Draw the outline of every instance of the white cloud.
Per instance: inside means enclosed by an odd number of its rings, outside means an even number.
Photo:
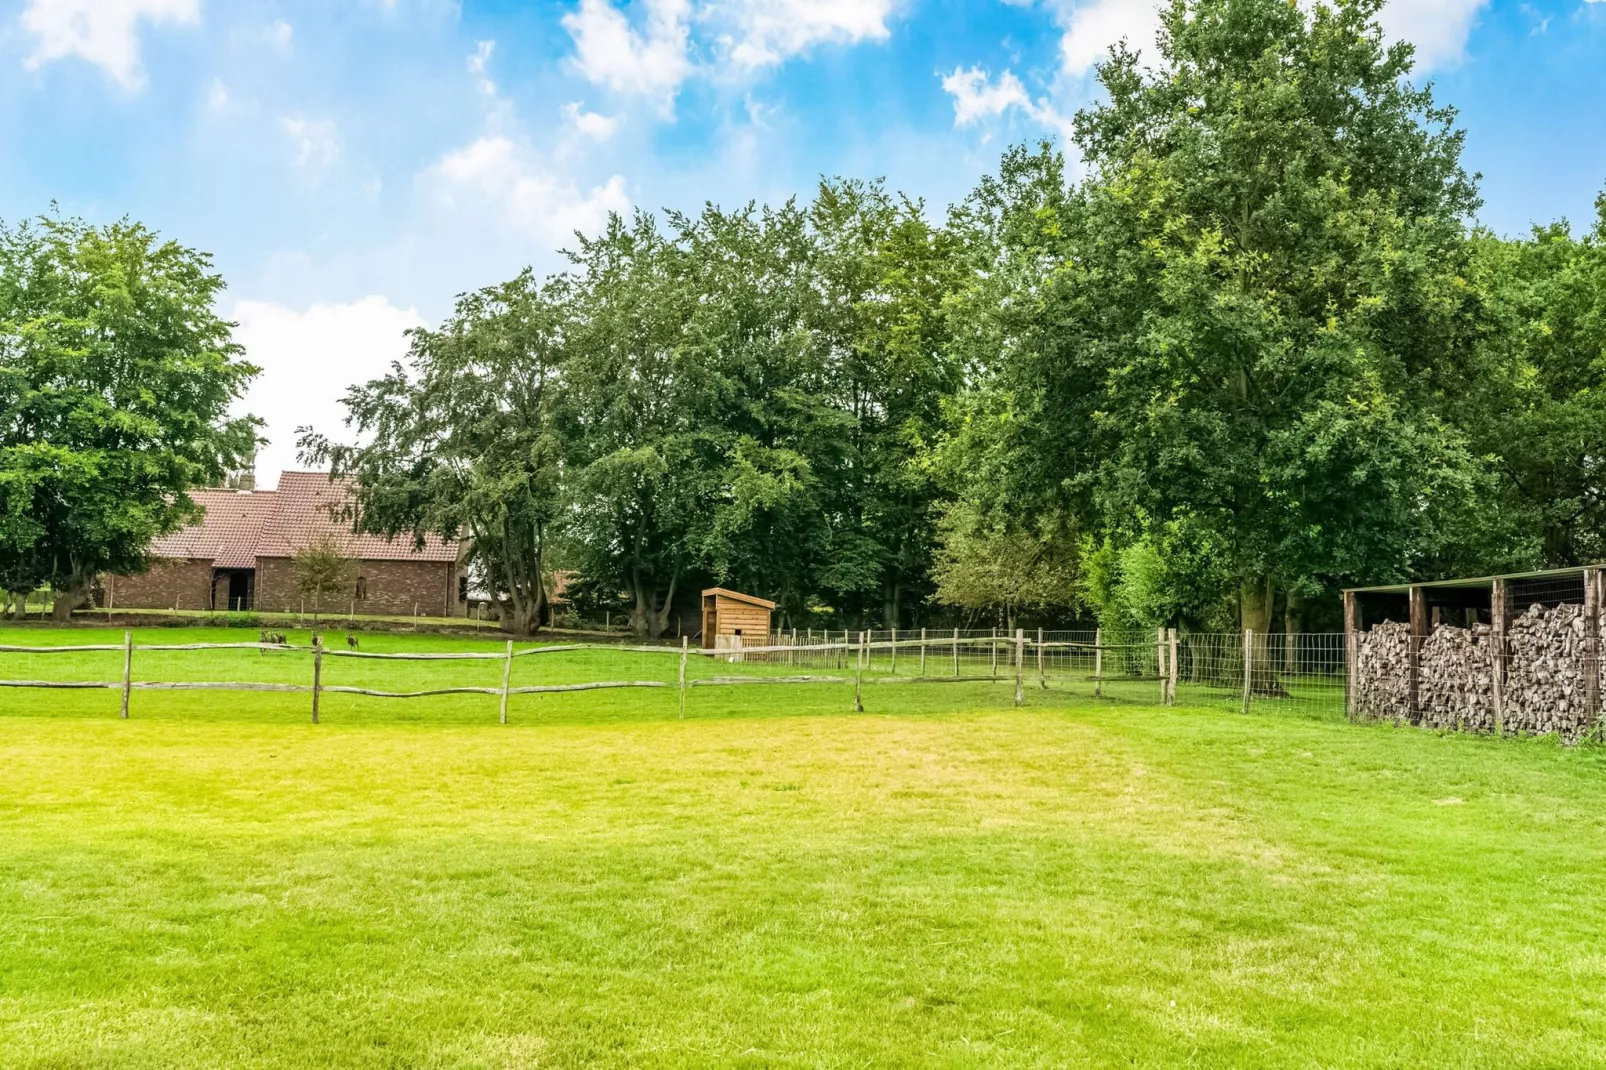
[[[493,97],[497,96],[497,86],[489,76],[488,70],[489,62],[496,46],[495,40],[478,41],[476,52],[467,59],[467,70],[476,77],[478,89],[482,94]]]
[[[1043,0],[1062,29],[1061,56],[1064,73],[1079,78],[1087,76],[1115,43],[1124,39],[1135,50],[1152,53],[1160,23],[1159,6],[1154,0]],[[1386,36],[1392,40],[1409,40],[1417,46],[1417,69],[1426,71],[1460,60],[1479,13],[1488,5],[1488,0],[1389,0],[1379,17]]]
[[[568,243],[576,230],[594,234],[602,228],[610,212],[628,212],[630,205],[621,176],[615,175],[604,184],[583,193],[574,182],[550,173],[534,153],[521,148],[503,136],[486,136],[442,158],[426,175],[445,202],[455,207],[482,205],[494,211],[503,221],[554,246]]]
[[[231,98],[227,87],[220,79],[214,78],[207,94],[207,106],[213,112],[220,113],[228,110],[231,102]]]
[[[1408,40],[1416,46],[1417,70],[1428,70],[1458,62],[1464,54],[1469,36],[1479,14],[1487,6],[1488,0],[1393,0],[1383,8],[1378,19],[1389,38]]]
[[[69,56],[77,56],[98,66],[126,88],[139,89],[144,83],[137,29],[141,20],[153,23],[195,23],[200,20],[199,0],[28,0],[20,19],[22,27],[37,38],[36,48],[25,63],[30,70]]]
[[[819,43],[830,42],[851,44],[866,40],[885,40],[889,35],[887,21],[893,11],[893,0],[727,0],[711,5],[705,15],[710,21],[729,27],[725,41],[733,61],[749,70],[777,64]]]
[[[296,167],[315,179],[321,177],[323,173],[340,155],[339,133],[336,124],[329,120],[312,120],[296,117],[287,117],[280,120],[281,128],[290,140],[294,150],[293,160]]]
[[[338,439],[344,431],[345,410],[340,402],[349,386],[386,374],[392,362],[404,357],[408,349],[404,330],[425,325],[415,308],[397,309],[384,296],[372,296],[346,304],[315,304],[304,310],[247,299],[236,303],[230,317],[239,324],[234,336],[246,349],[248,360],[264,369],[239,409],[266,419],[268,444],[257,457],[257,470],[266,487],[283,471],[296,468],[296,427],[308,426]]]
[[[985,122],[1016,108],[1034,121],[1057,132],[1061,137],[1068,140],[1072,129],[1072,121],[1060,113],[1047,99],[1033,100],[1017,77],[1007,69],[994,81],[983,68],[973,67],[969,69],[957,68],[942,80],[943,89],[954,98],[956,128]]]
[[[690,0],[645,0],[646,15],[643,28],[637,29],[610,0],[582,0],[579,9],[561,20],[575,42],[575,66],[584,77],[621,95],[642,97],[653,101],[664,114],[670,113],[680,86],[693,70],[689,52]]]
[[[603,115],[586,110],[579,102],[571,102],[564,105],[563,114],[566,122],[579,133],[587,137],[600,142],[610,139],[617,131],[620,125],[620,117]]]
[[[1055,4],[1057,17],[1064,31],[1061,43],[1061,59],[1065,72],[1076,77],[1086,76],[1108,53],[1109,48],[1124,38],[1134,50],[1151,51],[1160,25],[1159,8],[1153,0],[1086,0],[1080,3],[1068,4],[1062,1]]]
[[[288,50],[292,44],[294,32],[293,27],[283,19],[276,19],[267,32],[268,40],[282,50]]]
[[[942,88],[954,98],[955,126],[967,126],[985,118],[999,115],[1013,107],[1025,108],[1030,105],[1030,99],[1023,86],[1013,73],[1007,70],[993,83],[985,69],[974,67],[967,70],[959,68],[942,80]]]

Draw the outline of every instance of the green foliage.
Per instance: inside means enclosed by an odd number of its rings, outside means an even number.
[[[1011,632],[1021,609],[1067,610],[1080,604],[1078,543],[1070,533],[1049,528],[1034,533],[996,524],[964,502],[956,502],[944,512],[938,526],[939,542],[932,573],[937,601],[969,610],[1001,610]]]
[[[312,601],[314,627],[317,621],[323,602],[351,592],[353,584],[354,565],[337,539],[327,534],[297,550],[291,562],[299,592]]]
[[[0,583],[12,593],[47,585],[55,589],[58,614],[71,613],[99,574],[140,571],[152,540],[197,518],[188,490],[217,482],[254,451],[257,423],[228,414],[256,373],[213,308],[224,284],[206,255],[167,241],[138,224],[123,221],[97,228],[75,219],[47,216],[16,227],[0,226]]]
[[[1409,81],[1410,48],[1383,45],[1375,0],[1352,0],[1310,10],[1278,0],[1175,0],[1164,13],[1165,31],[1151,68],[1120,48],[1099,71],[1109,99],[1078,116],[1077,143],[1090,171],[1086,180],[1061,192],[1062,165],[1052,153],[1015,151],[955,218],[980,258],[1003,266],[969,297],[967,340],[984,372],[954,440],[977,500],[1003,512],[1069,510],[1122,547],[1182,543],[1206,549],[1197,572],[1174,558],[1134,612],[1184,615],[1210,579],[1238,589],[1243,625],[1265,632],[1276,590],[1401,577],[1442,542],[1444,524],[1478,479],[1477,466],[1440,405],[1440,391],[1470,350],[1463,227],[1477,203],[1451,114]],[[1154,576],[1131,559],[1129,574]]]
[[[359,485],[358,527],[385,536],[436,534],[448,540],[469,538],[469,567],[498,602],[503,627],[521,635],[538,629],[549,592],[552,531],[564,504],[559,484],[566,445],[555,406],[566,354],[563,340],[570,323],[569,297],[561,279],[542,287],[527,271],[509,282],[461,297],[452,317],[438,329],[412,331],[408,366],[398,365],[384,378],[353,387],[346,399],[350,422],[364,435],[362,447],[343,446],[313,434],[302,438],[303,453],[313,460],[329,460],[336,474],[353,476]]]

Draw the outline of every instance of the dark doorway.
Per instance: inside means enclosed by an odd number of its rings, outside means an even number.
[[[253,573],[245,571],[231,571],[228,576],[228,595],[227,608],[232,611],[245,611],[253,608]]]

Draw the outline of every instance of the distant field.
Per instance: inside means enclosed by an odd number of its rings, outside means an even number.
[[[866,715],[850,714],[851,690],[835,685],[696,689],[681,723],[672,690],[529,697],[504,729],[483,695],[409,703],[328,697],[324,725],[309,725],[301,696],[137,694],[133,720],[115,720],[116,693],[0,693],[0,1067],[1030,1066],[1606,1066],[1606,753],[1536,741],[1494,741],[1309,718],[1087,703],[1053,690],[1014,711],[1009,685],[969,683],[877,687]],[[224,655],[222,662],[159,667],[209,677],[236,667],[291,674],[306,666],[290,656]],[[652,655],[611,654],[610,672],[650,666]],[[364,636],[365,649],[420,640]]]

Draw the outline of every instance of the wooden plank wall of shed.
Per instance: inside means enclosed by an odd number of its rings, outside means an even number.
[[[771,612],[763,607],[720,597],[717,602],[718,625],[716,634],[723,636],[734,636],[740,630],[746,645],[757,645],[768,641]]]

